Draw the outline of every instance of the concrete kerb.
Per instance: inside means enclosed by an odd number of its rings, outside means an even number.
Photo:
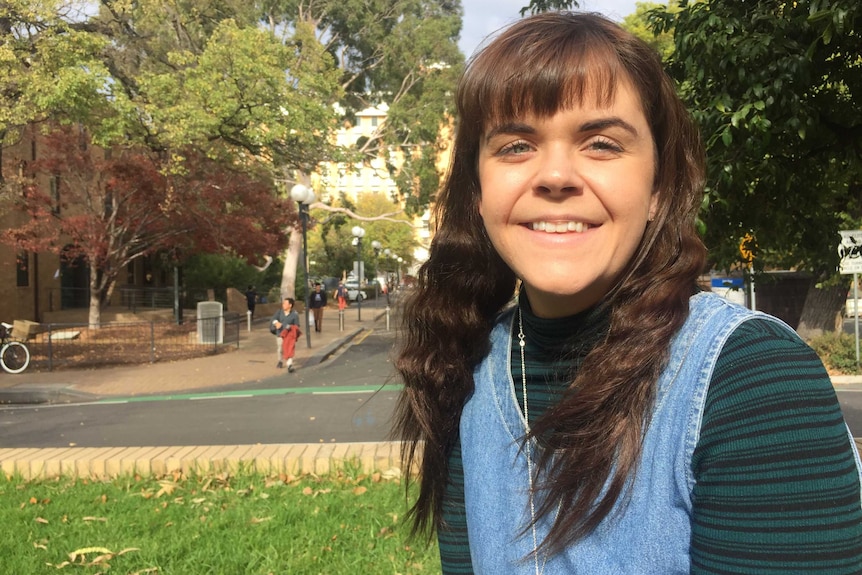
[[[343,469],[348,465],[365,473],[379,472],[391,477],[402,475],[400,442],[366,442],[368,443],[247,445],[122,447],[112,448],[78,448],[74,447],[41,449],[23,448],[0,449],[0,469],[7,477],[20,476],[26,480],[47,479],[58,477],[104,479],[133,475],[145,477],[158,477],[178,473],[188,476],[217,472],[234,472],[245,470],[271,475],[323,475]]]
[[[346,345],[354,339],[359,334],[365,330],[360,327],[348,333],[343,337],[330,343],[314,353],[303,363],[310,365],[316,365],[322,363],[330,357],[342,347]]]

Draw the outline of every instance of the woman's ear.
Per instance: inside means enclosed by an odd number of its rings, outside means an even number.
[[[658,210],[659,202],[659,196],[658,192],[654,192],[651,197],[650,201],[650,205],[648,215],[648,221],[652,222],[655,218]]]

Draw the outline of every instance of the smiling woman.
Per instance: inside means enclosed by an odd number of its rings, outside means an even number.
[[[592,306],[607,293],[636,250],[648,220],[655,216],[656,200],[653,189],[655,153],[653,139],[638,98],[628,82],[623,82],[610,103],[599,105],[591,103],[598,98],[588,96],[581,104],[546,117],[529,113],[521,123],[490,126],[479,150],[478,172],[482,194],[478,207],[494,249],[521,280],[535,313],[548,318],[572,315]]]
[[[406,469],[420,463],[420,495],[411,513],[417,527],[436,527],[444,573],[530,574],[607,573],[636,575],[862,573],[862,510],[859,460],[828,377],[816,355],[783,323],[698,290],[707,254],[694,225],[703,194],[704,157],[699,135],[656,54],[646,44],[599,15],[552,13],[522,19],[493,40],[470,62],[457,89],[458,122],[452,166],[437,205],[438,231],[403,313],[403,336],[396,364],[404,382],[395,431],[405,442]]]

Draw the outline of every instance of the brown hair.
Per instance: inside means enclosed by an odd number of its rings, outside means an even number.
[[[469,62],[457,90],[458,121],[450,173],[435,207],[438,228],[427,261],[420,269],[417,286],[404,307],[403,336],[396,364],[405,384],[397,409],[395,431],[403,441],[406,470],[419,460],[417,443],[424,442],[420,466],[420,493],[411,511],[415,530],[439,524],[448,475],[448,458],[457,439],[461,409],[473,390],[472,370],[488,351],[488,337],[496,315],[512,299],[516,278],[493,249],[477,210],[481,192],[476,168],[480,139],[488,125],[530,113],[548,116],[595,96],[600,104],[612,101],[619,82],[626,78],[638,94],[656,146],[655,192],[659,199],[654,221],[649,223],[635,255],[602,305],[609,305],[611,321],[607,336],[586,358],[573,384],[578,390],[576,401],[568,395],[536,422],[531,432],[544,443],[540,489],[546,491],[538,516],[548,514],[561,502],[560,512],[545,545],[555,550],[589,533],[609,513],[636,467],[655,392],[655,384],[666,361],[671,338],[688,316],[688,300],[705,265],[705,249],[694,226],[702,195],[705,159],[699,135],[653,49],[603,16],[591,14],[547,13],[525,18],[504,31]]]

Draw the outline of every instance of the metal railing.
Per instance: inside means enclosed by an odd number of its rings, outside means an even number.
[[[140,309],[171,309],[173,308],[176,295],[174,289],[170,287],[157,288],[147,287],[129,287],[125,286],[120,288],[121,305],[134,312]]]
[[[43,324],[40,332],[26,342],[31,352],[31,369],[48,370],[130,364],[151,363],[187,359],[220,353],[231,347],[239,347],[240,333],[243,317],[239,314],[227,314],[219,317],[205,318],[179,325],[174,322],[157,321],[147,322],[116,322],[103,325],[99,328],[91,328],[86,324]],[[214,333],[220,333],[222,337],[210,337]]]

